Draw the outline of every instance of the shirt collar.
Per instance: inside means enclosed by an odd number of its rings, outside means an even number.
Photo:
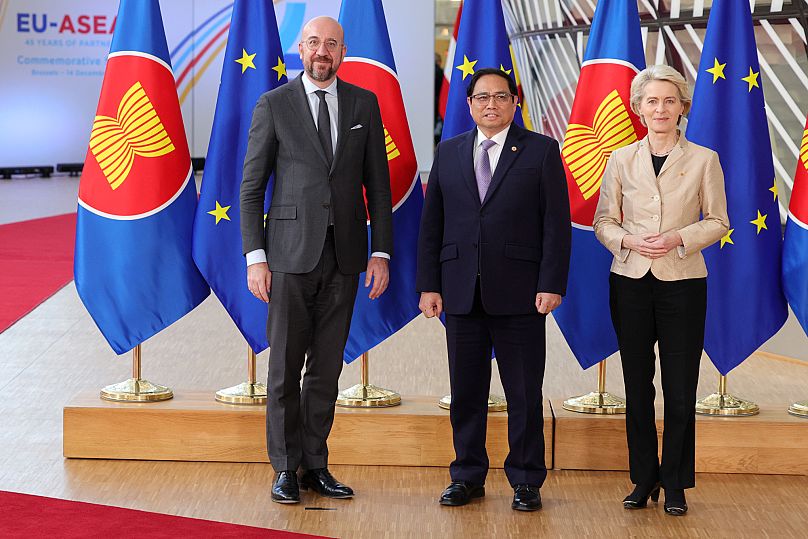
[[[498,133],[491,137],[491,140],[501,147],[504,145],[506,139],[511,126],[511,123],[507,127]],[[477,130],[477,135],[475,143],[475,147],[480,145],[481,142],[487,138],[478,127]]]
[[[304,73],[302,76],[302,80],[304,87],[306,95],[311,94],[319,90],[323,90],[327,93],[337,98],[337,81],[336,77],[329,86],[325,88],[321,88],[316,85],[309,79],[308,75]]]

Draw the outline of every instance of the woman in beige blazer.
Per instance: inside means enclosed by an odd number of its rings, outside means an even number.
[[[688,510],[683,490],[695,486],[695,404],[700,360],[703,348],[706,308],[706,266],[700,251],[718,240],[729,230],[723,175],[717,153],[686,140],[677,125],[690,108],[691,99],[685,78],[669,66],[652,66],[638,73],[631,85],[631,107],[648,129],[646,138],[613,152],[605,170],[593,227],[598,240],[614,255],[610,277],[611,315],[619,343],[627,400],[626,428],[629,450],[630,477],[636,488],[623,502],[627,509],[646,507],[648,498],[657,501],[661,484],[665,491],[665,512],[680,516]],[[655,342],[659,347],[665,410],[662,460],[659,464],[654,404]]]

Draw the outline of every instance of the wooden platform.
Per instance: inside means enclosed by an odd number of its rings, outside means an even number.
[[[265,411],[263,406],[250,407],[221,404],[212,399],[214,392],[175,391],[174,399],[159,403],[130,404],[102,401],[96,392],[79,394],[64,409],[64,456],[71,458],[237,462],[268,462],[265,441]],[[354,409],[338,408],[329,442],[329,462],[333,464],[416,466],[448,466],[454,457],[449,414],[437,406],[438,397],[405,397],[401,406],[378,409]],[[507,451],[507,412],[489,414],[487,443],[491,467],[502,468]],[[546,463],[549,469],[553,467],[553,419],[549,400],[544,406],[545,418]]]
[[[696,429],[696,472],[808,475],[808,458],[804,455],[808,444],[808,420],[789,415],[782,405],[760,405],[761,414],[749,417],[721,417],[697,416]],[[628,470],[628,460],[624,415],[600,416],[570,412],[562,408],[562,400],[552,400],[555,426],[554,441],[555,445],[554,464],[556,469],[599,470]],[[662,406],[657,404],[657,427],[661,449],[662,419]]]
[[[174,399],[160,403],[138,404],[106,402],[100,399],[95,392],[79,394],[64,409],[64,456],[70,458],[235,462],[268,462],[265,443],[265,408],[219,404],[212,399],[213,392],[177,391]],[[331,463],[349,465],[448,466],[454,456],[448,412],[437,407],[437,397],[404,397],[402,406],[379,409],[337,409],[329,444]],[[808,461],[804,454],[808,441],[808,420],[788,415],[782,407],[762,405],[758,416],[729,418],[697,416],[697,472],[808,475]],[[550,469],[627,471],[628,462],[625,432],[625,415],[602,416],[576,413],[563,410],[561,399],[545,403],[546,464]],[[488,449],[492,467],[501,469],[507,452],[507,413],[491,413],[488,425]],[[661,439],[662,409],[660,404],[657,409],[658,431]]]

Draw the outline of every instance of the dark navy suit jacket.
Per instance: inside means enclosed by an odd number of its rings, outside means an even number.
[[[481,300],[485,311],[493,315],[510,315],[536,313],[535,300],[537,291],[565,295],[570,257],[571,228],[567,184],[557,141],[512,124],[484,201],[480,203],[473,165],[473,148],[477,133],[476,129],[439,143],[430,174],[420,228],[416,287],[418,292],[439,292],[442,296],[444,312],[455,316],[471,312],[478,274],[480,279]]]

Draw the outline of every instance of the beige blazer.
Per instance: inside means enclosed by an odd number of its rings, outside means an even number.
[[[667,158],[657,178],[654,172],[647,136],[639,141],[619,149],[612,153],[605,170],[594,220],[594,231],[598,240],[615,256],[610,271],[630,278],[640,278],[650,270],[657,279],[667,281],[706,277],[707,270],[701,251],[725,235],[729,227],[723,174],[717,153],[712,150],[688,141],[681,135],[679,141]],[[622,247],[622,238],[628,234],[662,233],[676,229],[682,237],[683,245],[654,260]]]

